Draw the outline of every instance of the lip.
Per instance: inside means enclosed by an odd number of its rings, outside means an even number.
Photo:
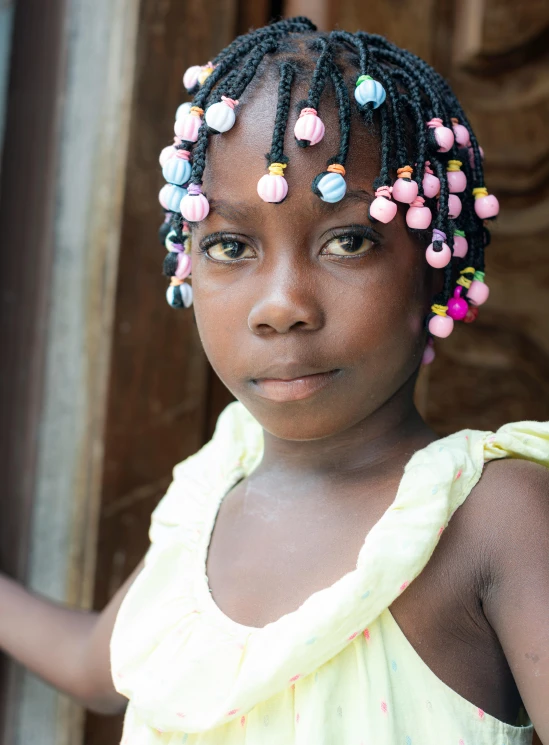
[[[336,369],[328,371],[301,375],[291,378],[257,378],[252,381],[258,395],[266,399],[276,402],[287,402],[301,400],[310,397],[328,386],[339,374],[341,370]]]

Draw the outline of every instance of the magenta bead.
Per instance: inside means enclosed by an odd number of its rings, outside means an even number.
[[[424,193],[427,198],[432,198],[436,197],[439,193],[440,189],[440,182],[438,178],[434,175],[426,172],[423,178],[423,189]]]
[[[201,194],[192,195],[188,194],[182,198],[180,205],[180,211],[185,220],[189,222],[199,222],[204,219],[208,215],[210,208],[209,203],[205,196]]]
[[[469,306],[466,300],[461,297],[462,287],[458,286],[455,290],[452,298],[448,302],[448,306],[447,315],[456,320],[463,320],[467,314]]]
[[[421,363],[423,365],[427,365],[432,363],[435,357],[435,352],[433,344],[431,339],[430,339],[424,350]]]
[[[162,167],[166,164],[169,159],[175,155],[176,151],[173,145],[169,145],[164,148],[160,153],[159,162]]]
[[[418,186],[415,181],[402,178],[398,178],[393,185],[392,196],[394,200],[404,203],[410,204],[414,201],[418,194]]]
[[[284,176],[277,175],[265,174],[259,181],[257,187],[258,194],[265,202],[272,203],[278,203],[283,201],[288,192],[288,185]]]
[[[377,196],[372,202],[369,209],[370,216],[374,219],[386,224],[390,222],[395,216],[397,212],[397,204],[393,201],[381,196]]]
[[[409,227],[415,229],[426,229],[430,226],[432,219],[432,214],[429,208],[422,206],[410,206],[406,213],[406,222]]]
[[[453,147],[455,138],[452,130],[447,127],[443,126],[438,126],[434,128],[434,134],[436,141],[439,146],[438,149],[439,152],[448,152]]]
[[[325,125],[317,114],[310,113],[306,113],[298,117],[295,125],[294,132],[295,138],[299,141],[308,141],[310,146],[317,144],[323,139],[325,132]]]
[[[470,137],[469,132],[465,126],[461,124],[454,124],[453,129],[455,140],[460,147],[469,147],[470,143]]]
[[[183,280],[190,275],[192,267],[192,263],[191,256],[185,253],[179,253],[177,261],[177,268],[175,274],[176,278]]]
[[[451,251],[449,247],[446,243],[443,243],[441,251],[435,251],[432,243],[426,248],[426,260],[433,268],[442,268],[448,265],[452,257]]]
[[[183,79],[183,84],[186,89],[190,91],[198,84],[198,77],[201,71],[201,66],[196,65],[188,68],[184,74]]]
[[[487,219],[492,218],[498,215],[500,207],[497,198],[493,195],[487,195],[487,196],[476,198],[474,205],[475,211],[478,217],[482,219]]]
[[[449,186],[449,191],[452,193],[458,193],[462,192],[466,189],[467,183],[466,174],[462,171],[447,171],[447,178]]]
[[[449,217],[452,219],[456,219],[460,214],[462,210],[462,204],[460,198],[454,194],[450,194],[448,200],[448,205]]]
[[[435,315],[430,319],[428,327],[431,334],[440,338],[446,338],[453,332],[454,322],[452,318],[448,316]]]
[[[468,243],[465,237],[457,235],[454,235],[454,256],[459,258],[463,258],[467,255],[468,251]]]
[[[477,280],[473,280],[467,292],[467,298],[473,306],[479,306],[486,302],[489,296],[489,288],[484,282]]]
[[[200,126],[202,123],[202,118],[191,113],[185,115],[176,121],[174,127],[175,134],[183,140],[191,142],[196,142],[198,138],[198,133]]]

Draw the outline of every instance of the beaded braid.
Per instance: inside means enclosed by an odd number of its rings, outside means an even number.
[[[346,194],[345,164],[349,148],[351,112],[348,84],[340,67],[341,52],[352,52],[352,62],[346,53],[343,68],[357,70],[351,82],[358,113],[368,126],[375,116],[380,139],[380,173],[374,181],[375,197],[368,212],[372,221],[390,222],[397,213],[397,202],[407,204],[406,220],[408,227],[422,235],[432,224],[432,239],[425,253],[428,263],[444,270],[443,288],[435,299],[427,321],[430,334],[443,337],[451,332],[454,320],[472,320],[489,294],[484,281],[484,251],[489,242],[489,233],[481,221],[495,217],[500,209],[496,199],[484,187],[482,153],[466,116],[446,81],[423,60],[376,35],[339,31],[319,34],[308,19],[299,17],[278,22],[239,37],[208,64],[187,69],[184,78],[185,87],[196,94],[192,104],[182,104],[176,116],[175,143],[162,150],[161,161],[167,183],[159,195],[167,216],[160,233],[169,252],[165,262],[165,272],[176,282],[186,270],[187,261],[178,257],[188,242],[188,225],[180,218],[194,222],[205,218],[210,208],[201,188],[210,135],[227,131],[235,124],[235,108],[267,55],[281,58],[277,108],[271,150],[267,157],[270,172],[261,178],[258,192],[267,201],[279,202],[286,197],[289,187],[282,173],[289,160],[284,153],[284,138],[288,123],[292,83],[296,70],[289,60],[297,55],[307,58],[317,54],[307,99],[298,105],[299,114],[294,131],[298,146],[306,147],[320,142],[326,129],[318,114],[328,78],[334,88],[340,133],[339,151],[312,183],[313,192],[326,201],[337,202]],[[184,304],[184,290],[175,286],[172,305]]]
[[[278,89],[278,101],[271,147],[270,151],[266,156],[269,172],[260,178],[257,187],[258,194],[265,202],[274,203],[280,203],[286,198],[288,191],[288,184],[283,174],[289,159],[284,154],[284,142],[290,108],[291,86],[295,71],[293,66],[287,62],[283,62],[280,67],[280,77]]]

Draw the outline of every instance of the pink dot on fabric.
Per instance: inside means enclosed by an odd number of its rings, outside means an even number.
[[[182,718],[184,718],[186,715],[185,714],[180,712],[176,712],[176,716]]]
[[[444,530],[444,526],[443,526],[439,528],[438,534],[439,536],[442,535],[442,534]]]
[[[364,636],[367,641],[371,640],[370,639],[370,633],[368,628],[366,628],[363,633]]]
[[[483,719],[485,715],[485,712],[480,708],[478,708],[478,715],[480,719]]]
[[[460,469],[456,475],[455,479],[456,481],[460,478],[462,474],[462,470]]]
[[[349,636],[348,639],[349,641],[355,639],[357,636],[359,632],[355,632]]]
[[[381,710],[384,714],[387,714],[388,710],[388,706],[386,702],[383,699],[380,704]]]
[[[298,674],[290,678],[290,682],[293,682],[297,680],[301,677],[301,674]]]
[[[246,719],[245,716],[242,716],[240,722],[241,726],[244,727]]]
[[[496,437],[495,435],[488,437],[488,442],[491,443],[493,443],[495,441]]]
[[[400,587],[400,591],[404,591],[408,586],[409,585],[409,581],[405,581]]]
[[[459,745],[465,745],[464,741],[462,740],[464,739],[460,739],[459,741]]]
[[[466,434],[465,438],[468,442],[469,439],[469,436],[467,435]]]
[[[238,709],[234,709],[227,712],[226,716],[232,716],[238,712]]]
[[[296,723],[299,723],[300,719],[300,715],[298,712],[296,715]]]

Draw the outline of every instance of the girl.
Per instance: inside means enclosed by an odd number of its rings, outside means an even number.
[[[160,234],[167,247],[168,301],[177,308],[193,304],[202,341],[213,367],[238,400],[222,413],[212,442],[174,469],[174,482],[152,516],[151,545],[144,561],[100,616],[56,608],[3,580],[0,642],[8,652],[56,686],[99,711],[115,711],[128,698],[123,744],[202,744],[459,745],[531,743],[533,726],[549,744],[549,425],[536,422],[508,424],[495,433],[465,430],[439,440],[413,407],[413,390],[420,364],[433,358],[432,337],[448,337],[456,321],[472,322],[489,292],[484,280],[485,221],[496,216],[499,204],[484,186],[481,153],[469,123],[447,84],[423,61],[374,35],[318,32],[307,19],[295,17],[238,38],[212,62],[186,71],[183,82],[195,99],[178,110],[175,142],[160,155],[167,183],[159,196],[167,217]]]

